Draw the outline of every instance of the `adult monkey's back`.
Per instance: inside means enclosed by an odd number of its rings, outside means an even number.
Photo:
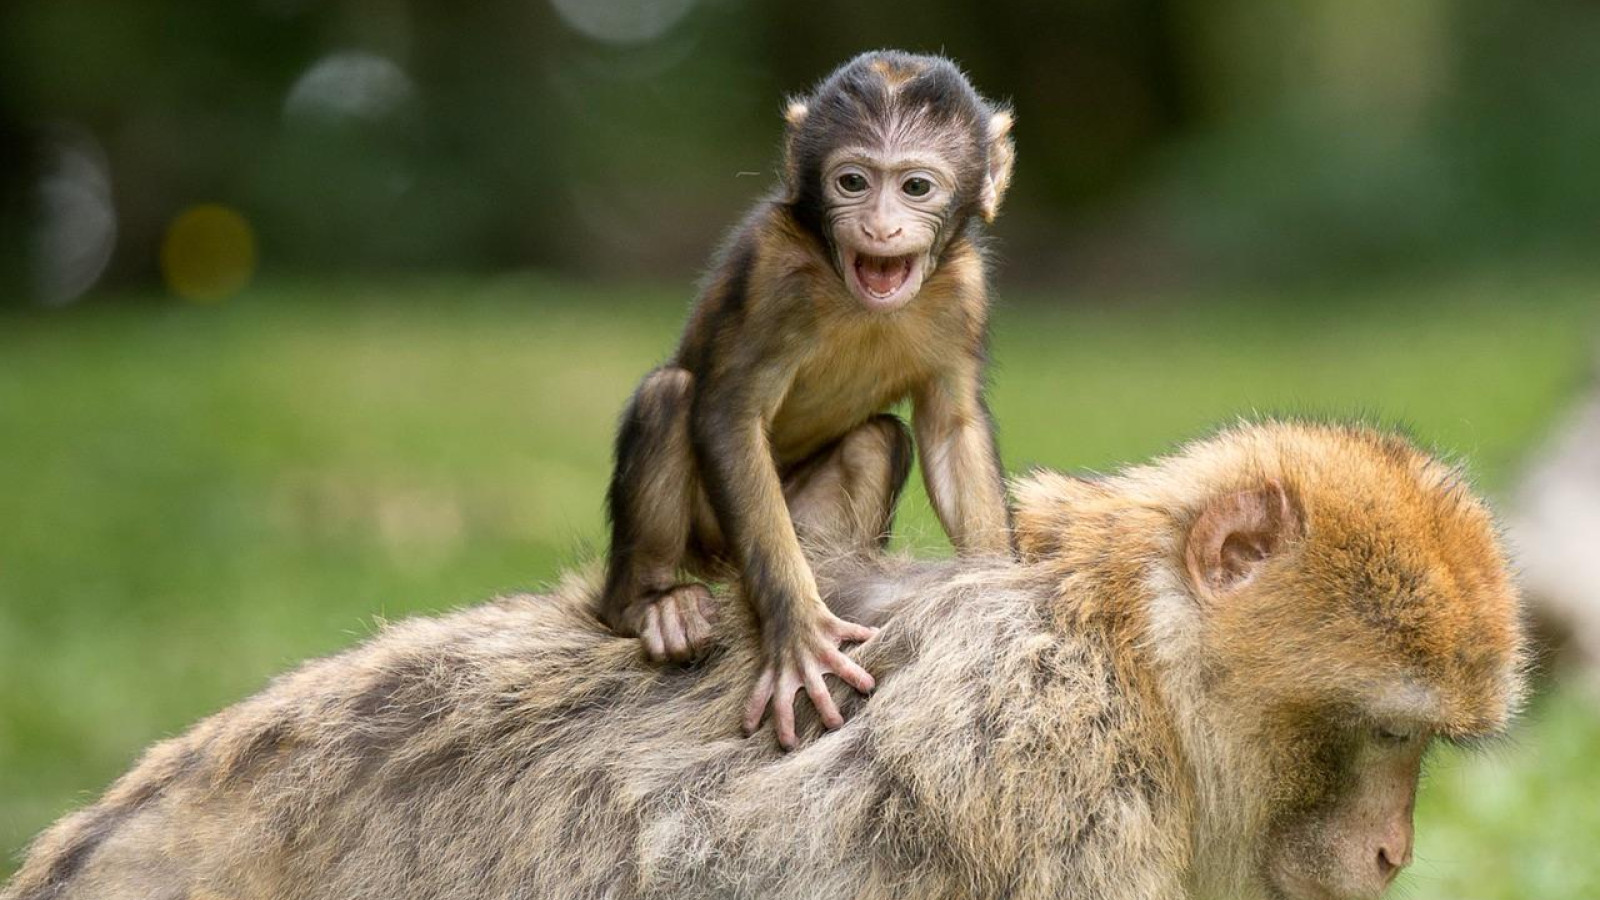
[[[1395,438],[1362,429],[1270,424],[1230,430],[1157,464],[1091,483],[1043,473],[1019,486],[1020,563],[890,564],[875,558],[819,564],[826,592],[853,600],[853,613],[884,628],[858,655],[884,675],[871,701],[841,696],[853,713],[845,727],[790,754],[737,736],[741,694],[758,665],[752,622],[728,621],[725,648],[697,669],[656,669],[596,621],[594,590],[577,580],[550,597],[520,597],[437,620],[402,622],[358,650],[310,665],[152,752],[99,802],[41,836],[3,900],[522,898],[983,898],[1376,897],[1411,857],[1411,810],[1421,756],[1434,739],[1466,739],[1503,729],[1521,688],[1518,606],[1486,511],[1451,470]]]

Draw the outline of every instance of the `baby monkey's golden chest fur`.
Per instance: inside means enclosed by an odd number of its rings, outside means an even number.
[[[932,296],[919,298],[909,308],[887,316],[853,310],[823,316],[818,323],[814,351],[800,363],[771,422],[770,433],[775,458],[781,466],[799,461],[832,443],[876,413],[885,412],[910,397],[915,388],[940,378],[952,364],[947,326],[952,310],[936,308],[941,302],[948,303],[957,298]]]

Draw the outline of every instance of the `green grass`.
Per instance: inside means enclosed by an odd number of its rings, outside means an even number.
[[[527,278],[498,282],[263,287],[218,307],[185,306],[146,298],[110,298],[63,313],[0,317],[0,853],[10,854],[57,815],[94,797],[144,746],[257,689],[272,673],[360,640],[378,619],[436,611],[543,584],[598,543],[613,418],[637,377],[669,350],[686,303],[686,291],[599,289]],[[994,404],[1009,465],[1104,469],[1149,456],[1230,417],[1255,412],[1362,413],[1407,425],[1420,440],[1464,457],[1489,490],[1503,488],[1586,368],[1600,276],[1507,275],[1326,291],[1285,304],[1270,296],[1155,296],[1089,304],[1042,297],[1002,304],[996,313]],[[1590,847],[1600,835],[1600,723],[1561,690],[1540,702],[1507,748],[1484,758],[1440,757],[1424,796],[1412,897],[1592,897],[1600,893],[1600,865]],[[901,520],[909,545],[938,553],[943,543],[921,491],[912,492]]]

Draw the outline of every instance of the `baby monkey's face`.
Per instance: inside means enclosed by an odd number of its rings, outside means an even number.
[[[851,294],[868,310],[882,312],[897,310],[915,298],[935,265],[934,254],[955,196],[956,180],[950,167],[934,156],[890,149],[845,148],[831,155],[823,172],[827,219],[839,272]]]

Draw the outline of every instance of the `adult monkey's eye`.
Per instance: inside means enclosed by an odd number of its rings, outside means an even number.
[[[928,179],[920,177],[913,177],[905,181],[902,186],[903,192],[909,196],[916,198],[924,197],[930,193],[933,187],[932,182]]]
[[[868,183],[866,177],[856,172],[848,172],[838,176],[837,183],[842,191],[851,194],[855,194],[866,190]]]
[[[1381,744],[1392,746],[1398,746],[1408,743],[1414,735],[1400,728],[1385,726],[1379,726],[1373,730],[1373,736]]]

